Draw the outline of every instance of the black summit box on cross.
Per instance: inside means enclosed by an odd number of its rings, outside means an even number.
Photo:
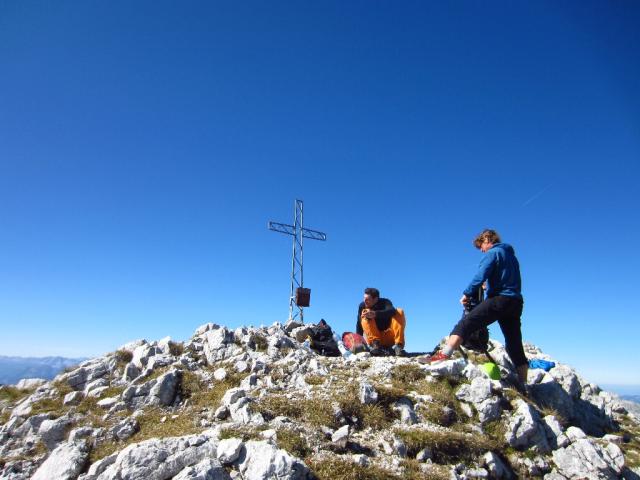
[[[296,290],[295,300],[297,306],[302,307],[309,307],[310,303],[310,289],[306,288],[298,287]]]

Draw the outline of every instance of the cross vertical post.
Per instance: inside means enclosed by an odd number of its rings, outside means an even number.
[[[290,225],[273,222],[269,222],[268,227],[271,230],[287,234],[293,236],[292,266],[291,271],[291,279],[289,303],[289,321],[298,318],[304,324],[304,315],[303,306],[297,304],[296,299],[296,293],[299,288],[304,288],[303,254],[304,238],[326,241],[326,234],[313,230],[304,228],[303,211],[303,201],[296,199],[294,206],[294,224]]]

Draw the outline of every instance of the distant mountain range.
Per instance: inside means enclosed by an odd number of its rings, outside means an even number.
[[[630,401],[638,403],[640,403],[640,395],[620,395],[620,398]]]
[[[27,378],[43,378],[48,380],[52,379],[65,368],[78,364],[87,359],[83,358],[45,357],[18,357],[0,356],[0,384],[16,384],[20,379]]]

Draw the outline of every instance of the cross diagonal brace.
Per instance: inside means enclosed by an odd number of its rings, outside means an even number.
[[[290,235],[295,236],[296,234],[295,227],[291,225],[283,224],[275,222],[269,222],[268,227],[271,230]],[[326,234],[321,232],[305,228],[302,228],[301,231],[304,238],[314,239],[315,240],[326,241]]]

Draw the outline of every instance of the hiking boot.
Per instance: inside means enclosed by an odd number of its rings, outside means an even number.
[[[392,348],[394,354],[398,357],[406,357],[407,355],[406,351],[404,350],[402,345],[398,344],[394,344]]]
[[[384,353],[383,349],[382,349],[379,341],[373,341],[371,345],[370,346],[369,351],[372,356],[382,356],[385,354]]]
[[[441,361],[450,360],[450,357],[446,355],[440,351],[438,351],[438,352],[432,355],[428,355],[418,358],[418,362],[420,363],[427,364],[431,364],[436,363]]]

